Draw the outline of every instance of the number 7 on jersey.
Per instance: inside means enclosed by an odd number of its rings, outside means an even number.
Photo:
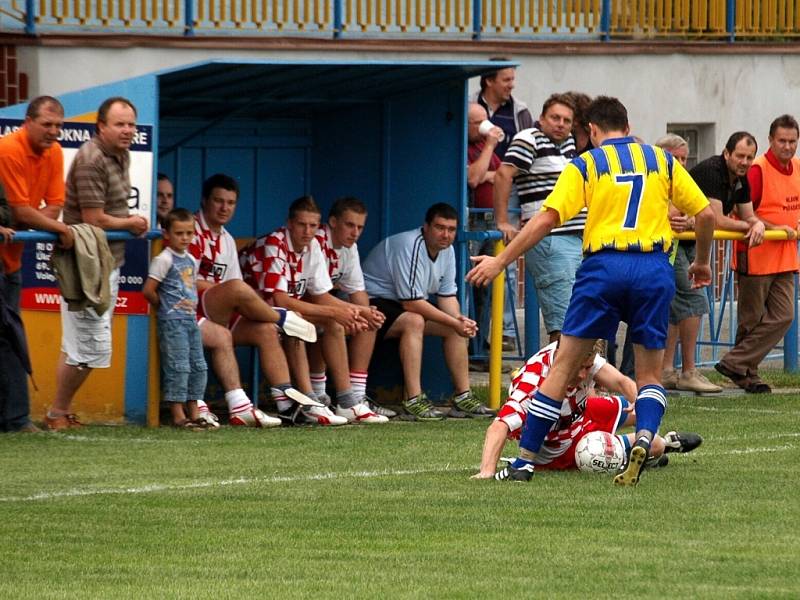
[[[644,175],[640,173],[634,173],[632,174],[619,174],[615,176],[615,181],[617,185],[621,185],[630,186],[625,214],[625,218],[622,227],[624,229],[635,229],[638,221],[639,210],[644,188]]]

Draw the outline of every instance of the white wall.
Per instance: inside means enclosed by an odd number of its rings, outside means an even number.
[[[720,151],[730,133],[742,129],[752,132],[759,142],[760,150],[766,147],[769,122],[782,113],[800,115],[800,55],[760,54],[660,54],[655,55],[570,55],[554,56],[530,55],[511,57],[520,63],[515,96],[528,103],[535,118],[545,98],[554,91],[579,90],[593,96],[601,93],[618,97],[627,105],[633,132],[649,142],[666,132],[666,123],[715,123],[714,152]],[[209,49],[18,47],[20,69],[29,74],[31,94],[59,94],[167,68],[215,58],[271,59],[304,59],[385,60],[395,58],[411,60],[464,60],[489,58],[485,53],[417,52],[404,55],[374,51],[343,51],[339,52],[303,51],[223,50]]]

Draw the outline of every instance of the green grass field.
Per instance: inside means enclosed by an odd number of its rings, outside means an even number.
[[[90,427],[71,434],[8,434],[0,437],[0,575],[0,598],[350,598],[479,598],[483,597],[576,598],[662,597],[671,598],[800,598],[800,450],[800,397],[777,395],[672,399],[665,426],[699,431],[706,443],[691,455],[673,455],[668,468],[645,473],[637,489],[615,488],[608,477],[569,473],[538,473],[529,485],[469,480],[478,463],[485,422],[408,423],[328,429],[232,430],[202,432],[126,427]]]

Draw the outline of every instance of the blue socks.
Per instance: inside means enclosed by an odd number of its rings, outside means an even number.
[[[665,389],[659,385],[645,385],[639,391],[635,406],[636,414],[636,429],[637,435],[643,430],[647,431],[654,435],[658,430],[667,405]]]

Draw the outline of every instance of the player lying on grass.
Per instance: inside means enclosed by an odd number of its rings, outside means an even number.
[[[636,384],[607,362],[598,352],[599,342],[584,358],[578,373],[570,383],[561,408],[561,415],[547,434],[534,463],[538,469],[563,470],[576,468],[574,451],[580,438],[593,431],[606,431],[612,434],[619,428],[635,424],[633,406],[625,397],[636,399]],[[493,478],[507,438],[518,440],[534,395],[547,376],[556,356],[558,342],[554,342],[533,355],[514,378],[509,389],[509,397],[486,432],[480,470],[471,478],[482,479]],[[651,447],[648,463],[652,466],[665,464],[659,461],[665,452],[688,452],[700,445],[702,439],[698,434],[669,432],[664,438],[656,436]],[[604,397],[593,395],[595,384],[622,395]],[[627,453],[636,439],[633,433],[619,436]],[[508,478],[505,467],[497,475],[499,480]]]

